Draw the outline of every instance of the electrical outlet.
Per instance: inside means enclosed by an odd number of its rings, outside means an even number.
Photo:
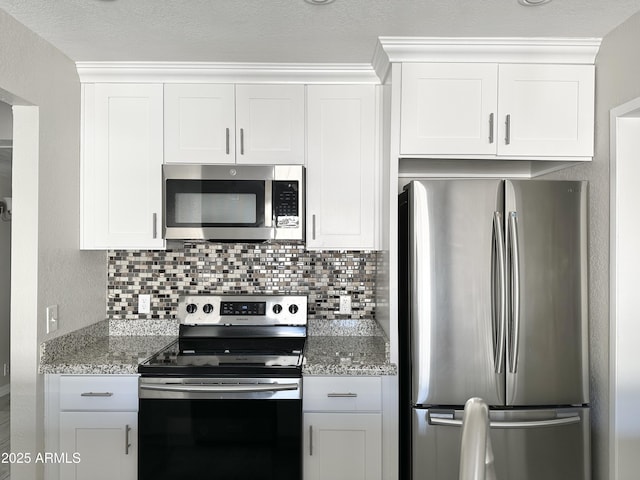
[[[341,295],[340,298],[339,313],[342,314],[351,314],[351,296],[349,295]]]
[[[138,313],[141,314],[148,314],[150,313],[150,309],[151,295],[147,294],[141,294],[139,295],[138,296]]]
[[[46,308],[46,321],[47,333],[55,332],[58,328],[59,321],[58,310],[58,305],[53,305]]]

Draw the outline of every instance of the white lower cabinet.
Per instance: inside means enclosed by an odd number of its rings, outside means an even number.
[[[60,412],[60,452],[66,452],[69,461],[60,464],[60,478],[66,480],[110,480],[114,479],[127,480],[135,480],[137,476],[137,412]]]
[[[55,461],[47,465],[45,479],[50,480],[137,480],[138,397],[137,393],[138,375],[48,375],[46,384],[47,406],[45,415],[46,431],[45,451],[56,456]]]
[[[381,414],[324,413],[304,413],[305,441],[304,480],[368,480],[381,479]]]
[[[381,401],[381,379],[377,377],[304,377],[303,382],[304,438],[303,442],[304,456],[304,480],[382,480],[382,424]]]

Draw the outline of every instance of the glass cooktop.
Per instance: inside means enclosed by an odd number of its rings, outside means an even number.
[[[139,365],[138,372],[144,375],[168,375],[191,376],[200,375],[221,376],[227,375],[240,376],[300,376],[303,357],[302,349],[298,350],[274,350],[262,351],[258,349],[217,349],[193,351],[180,349],[180,341],[176,340]]]

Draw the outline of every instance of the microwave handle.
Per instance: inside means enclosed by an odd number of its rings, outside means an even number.
[[[264,219],[265,227],[272,227],[273,223],[273,218],[272,191],[273,181],[265,181],[265,204],[264,213],[265,217]]]

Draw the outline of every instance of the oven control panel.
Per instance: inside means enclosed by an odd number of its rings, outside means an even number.
[[[203,324],[224,325],[307,325],[307,296],[246,295],[188,295],[180,298],[177,315],[179,323],[193,325]]]

